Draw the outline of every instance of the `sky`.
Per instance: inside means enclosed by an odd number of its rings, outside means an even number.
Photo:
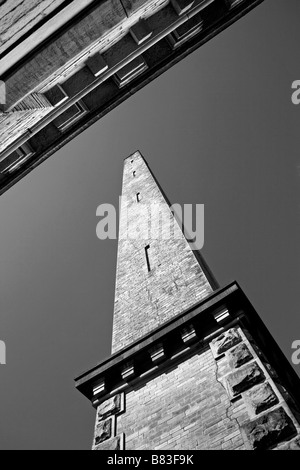
[[[74,388],[74,378],[110,355],[117,245],[117,240],[99,240],[96,235],[96,208],[103,203],[118,204],[122,181],[123,159],[140,149],[171,203],[205,205],[205,239],[202,253],[222,287],[234,280],[239,283],[289,360],[292,354],[291,343],[300,338],[299,302],[299,145],[300,107],[291,103],[292,81],[299,79],[300,0],[266,0],[263,4],[159,77],[77,137],[0,197],[0,339],[6,343],[8,364],[0,366],[0,449],[90,449],[92,444],[95,411],[88,400]],[[300,376],[300,365],[294,365],[296,371]]]

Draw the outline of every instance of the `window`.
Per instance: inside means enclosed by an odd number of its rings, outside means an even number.
[[[203,22],[199,13],[193,17],[174,30],[172,33],[167,36],[169,42],[173,49],[175,49],[188,40],[197,34],[201,31],[203,26]]]
[[[136,196],[137,202],[140,202],[141,198],[141,197],[140,193],[137,193]]]
[[[137,176],[136,175],[136,171],[133,171],[133,177]]]
[[[135,59],[134,59],[129,63],[120,69],[113,77],[115,81],[119,88],[121,88],[126,85],[139,75],[145,71],[148,67],[145,61],[142,56],[139,56]]]
[[[11,173],[15,171],[31,157],[34,153],[33,149],[32,149],[28,143],[25,143],[0,163],[0,172],[3,173]]]
[[[149,256],[150,245],[147,245],[145,248],[145,252],[147,267],[149,273],[151,270],[151,268]]]
[[[87,111],[87,109],[84,104],[83,102],[79,101],[77,103],[71,106],[64,112],[53,121],[54,125],[60,130],[63,131],[69,127],[82,117]]]

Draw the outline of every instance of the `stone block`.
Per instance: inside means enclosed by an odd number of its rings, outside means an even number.
[[[265,376],[263,372],[259,366],[256,362],[254,362],[234,372],[226,377],[226,381],[229,387],[230,394],[234,397],[235,396],[252,387],[256,384],[261,382],[265,380]]]
[[[140,17],[145,15],[145,12],[147,12],[147,16],[149,16],[149,13],[156,10],[164,5],[168,3],[168,0],[122,0],[122,4],[126,13],[129,18],[133,16],[134,15],[140,15]]]
[[[256,415],[260,413],[273,406],[279,402],[278,397],[277,397],[269,383],[264,383],[254,387],[248,391],[243,395],[244,400],[249,409],[252,414]]]
[[[93,450],[99,450],[114,451],[123,450],[124,448],[124,435],[123,433],[119,435],[105,441],[98,445],[93,447]]]
[[[124,410],[124,393],[115,395],[107,400],[106,400],[99,405],[97,409],[97,419],[100,421],[112,415],[117,414]]]
[[[297,438],[288,443],[287,444],[287,449],[285,450],[300,450],[300,437],[297,437]]]
[[[98,53],[97,53],[91,57],[87,60],[86,64],[91,71],[95,77],[97,77],[103,73],[108,69],[108,66],[102,56]]]
[[[250,361],[253,357],[252,353],[249,350],[246,344],[242,343],[228,353],[228,359],[231,367],[234,368],[238,368],[242,365]]]
[[[242,341],[242,339],[239,332],[237,328],[231,328],[223,333],[212,341],[210,345],[213,352],[214,356],[218,356],[222,354],[229,349]]]
[[[284,409],[282,407],[278,408],[243,426],[243,429],[252,449],[257,450],[265,450],[272,447],[286,439],[293,437],[297,432],[293,422]]]
[[[114,418],[111,417],[111,418],[101,421],[96,425],[95,432],[94,445],[98,445],[104,441],[109,439],[113,436],[113,432]]]
[[[139,45],[141,44],[151,37],[152,33],[152,32],[147,25],[146,21],[144,20],[140,20],[139,22],[134,25],[130,28],[130,33],[138,46]]]
[[[181,15],[187,12],[192,6],[194,2],[194,0],[171,0],[171,3],[173,7],[178,15]]]

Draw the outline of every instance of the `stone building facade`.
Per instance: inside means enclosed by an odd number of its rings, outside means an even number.
[[[76,386],[91,402],[96,410],[96,419],[92,446],[94,450],[185,450],[224,449],[233,450],[300,449],[300,380],[236,281],[225,287],[219,287],[202,256],[190,248],[165,196],[140,153],[136,152],[125,160],[124,168],[116,280],[112,355],[76,379]],[[149,226],[153,223],[150,206],[160,205],[160,232],[150,231]]]
[[[78,0],[1,0],[0,5],[0,195],[66,143],[163,72],[257,6],[263,0]]]

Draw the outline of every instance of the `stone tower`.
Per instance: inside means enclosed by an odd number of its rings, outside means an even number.
[[[300,448],[299,425],[300,381],[236,281],[220,289],[200,254],[192,250],[175,218],[167,200],[140,153],[136,152],[125,160],[122,192],[114,315],[112,356],[76,379],[76,386],[92,403],[96,410],[96,420],[92,447],[96,450],[130,450],[263,449]],[[151,230],[153,223],[150,206],[159,205],[160,231]]]

